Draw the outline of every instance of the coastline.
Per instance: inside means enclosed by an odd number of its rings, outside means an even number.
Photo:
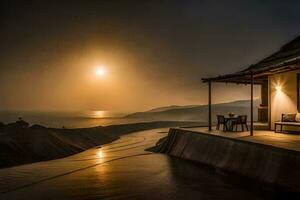
[[[200,124],[197,122],[162,121],[149,122],[103,126],[88,128],[65,129],[53,128],[47,128],[42,126],[36,125],[29,127],[18,127],[10,125],[5,125],[0,131],[0,168],[4,168],[9,167],[36,162],[62,158],[84,151],[93,147],[109,143],[119,138],[120,136],[134,132],[139,131],[157,128],[183,126]]]

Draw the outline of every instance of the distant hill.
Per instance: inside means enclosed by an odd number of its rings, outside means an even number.
[[[174,109],[180,109],[187,108],[191,108],[199,106],[200,105],[190,105],[184,106],[172,105],[170,106],[160,107],[152,109],[148,111],[145,112],[160,112],[169,110]]]
[[[207,122],[208,105],[198,105],[178,106],[174,106],[161,107],[149,110],[150,111],[133,113],[124,117],[127,118],[142,118],[146,120],[166,120],[189,121],[200,121]],[[213,104],[212,107],[212,111],[213,121],[217,120],[216,119],[216,115],[219,114],[227,115],[229,111],[239,115],[248,115],[248,119],[250,116],[250,100],[241,100],[227,103]],[[254,102],[254,121],[257,117],[257,107],[261,101],[257,98]]]

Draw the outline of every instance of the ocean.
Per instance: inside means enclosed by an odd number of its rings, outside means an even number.
[[[132,119],[124,118],[128,113],[117,112],[105,111],[94,111],[72,112],[49,112],[27,111],[0,111],[0,122],[7,123],[15,122],[20,116],[26,121],[32,125],[37,124],[48,127],[59,128],[65,127],[66,128],[85,128],[99,126],[104,126],[116,124],[120,124],[140,122],[146,121],[142,119]]]

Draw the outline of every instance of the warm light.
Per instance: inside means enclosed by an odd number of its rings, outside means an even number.
[[[281,89],[282,89],[280,85],[278,85],[275,87],[276,91],[281,91]]]
[[[96,75],[101,77],[105,75],[106,73],[106,72],[105,68],[101,66],[102,67],[98,67],[96,70]]]
[[[91,111],[90,116],[92,118],[96,118],[96,119],[100,118],[104,118],[107,117],[107,111],[104,111],[100,110],[98,111]]]
[[[97,157],[99,158],[103,158],[104,156],[103,152],[101,151],[103,150],[99,150],[97,153]]]

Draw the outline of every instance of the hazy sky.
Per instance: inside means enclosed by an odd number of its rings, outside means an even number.
[[[224,1],[204,0],[190,1],[186,0],[154,1],[99,0],[67,1],[10,1],[1,1],[1,19],[0,92],[0,110],[7,110],[86,110],[120,110],[131,111],[146,110],[152,107],[170,105],[203,104],[207,103],[207,86],[201,82],[200,78],[238,71],[258,61],[276,50],[282,45],[300,34],[300,1],[286,0],[279,1],[273,0]],[[219,84],[214,86],[213,102],[219,102],[249,98],[249,87],[232,85]],[[106,65],[107,75],[101,78],[95,76],[96,65]]]

